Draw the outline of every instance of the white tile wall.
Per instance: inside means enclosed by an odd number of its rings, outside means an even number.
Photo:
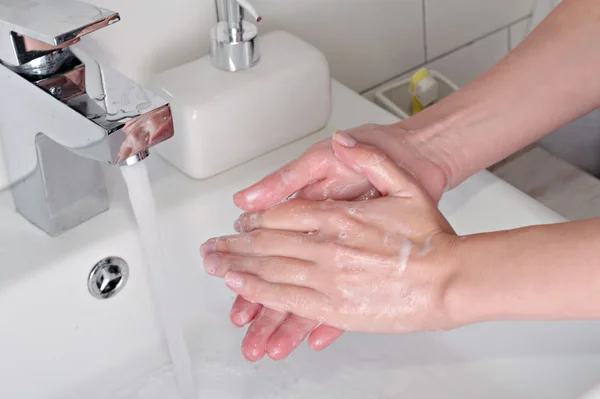
[[[276,29],[285,29],[311,43],[327,55],[331,65],[333,76],[357,91],[361,91],[378,84],[424,62],[424,56],[422,0],[304,0],[300,1],[270,0],[254,0],[255,7],[263,9],[265,31]]]
[[[254,4],[264,17],[260,30],[266,32],[276,29],[285,29],[311,43],[324,52],[331,64],[333,76],[357,91],[362,91],[424,63],[426,48],[430,59],[447,52],[523,17],[531,12],[533,0],[310,0],[296,1],[274,0],[253,0]],[[124,19],[114,26],[89,36],[82,45],[123,72],[143,83],[152,74],[208,54],[208,31],[215,21],[214,0],[89,0],[98,5],[118,10]],[[423,39],[425,32],[427,39],[426,46]]]
[[[429,64],[429,67],[437,70],[443,74],[460,87],[465,85],[494,65],[507,54],[509,46],[508,43],[508,35],[506,29],[492,34],[472,44],[466,46]]]
[[[423,62],[424,58],[422,0],[342,0],[306,0],[302,1],[270,0],[254,0],[253,4],[263,16],[261,31],[266,32],[276,29],[285,29],[314,45],[325,53],[330,62],[334,76],[355,90],[363,90]],[[123,72],[143,82],[152,74],[205,55],[209,50],[208,31],[215,22],[214,0],[173,0],[166,2],[154,0],[91,0],[95,4],[119,11],[124,18],[115,26],[89,36],[83,46],[106,59]]]
[[[554,8],[558,6],[563,0],[537,0],[535,6],[534,10],[532,14],[532,28],[536,27],[543,19],[547,17],[548,14],[552,12]]]
[[[83,40],[81,46],[116,69],[143,83],[153,74],[195,59],[209,51],[208,28],[214,23],[216,16],[214,2],[209,0],[84,0],[119,12],[123,19],[118,23],[89,35]]]
[[[531,21],[530,17],[525,19],[510,26],[510,43],[511,49],[513,49],[518,46],[518,45],[527,35],[529,31]]]
[[[481,39],[473,43],[463,46],[457,50],[424,65],[429,68],[434,69],[446,76],[454,83],[460,87],[464,86],[491,67],[501,59],[508,53],[509,39],[507,29],[488,35]],[[362,95],[373,102],[376,94],[380,86],[365,92]],[[404,80],[419,68],[414,68],[391,81],[397,81]]]
[[[424,0],[426,5],[427,58],[431,59],[454,49],[487,33],[506,26],[531,13],[534,5],[534,0]]]

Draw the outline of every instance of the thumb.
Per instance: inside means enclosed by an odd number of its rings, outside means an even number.
[[[334,153],[340,161],[360,174],[366,177],[375,188],[384,196],[407,196],[407,188],[413,195],[416,187],[415,182],[406,171],[397,166],[384,152],[377,148],[357,143],[353,138],[345,133],[339,131],[334,134],[332,144]]]
[[[234,195],[234,201],[237,206],[243,210],[248,211],[254,211],[266,209],[285,200],[301,189],[321,180],[326,177],[322,159],[323,155],[319,148],[321,147],[312,147],[316,149],[306,151],[303,155],[287,164],[277,171],[272,173],[253,185],[239,192]]]

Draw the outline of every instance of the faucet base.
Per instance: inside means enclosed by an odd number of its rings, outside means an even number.
[[[39,133],[35,140],[38,164],[34,172],[13,186],[12,192],[18,212],[33,224],[51,236],[56,236],[72,228],[109,209],[109,200],[101,164],[73,153],[44,135]]]

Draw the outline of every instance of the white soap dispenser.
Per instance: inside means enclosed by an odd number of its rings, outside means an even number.
[[[247,0],[217,0],[218,23],[210,32],[212,54],[152,77],[150,86],[170,103],[174,120],[175,136],[170,140],[156,147],[159,154],[192,178],[201,179],[210,177],[323,128],[329,120],[331,109],[331,89],[329,65],[324,55],[311,45],[284,31],[274,31],[259,37],[257,25],[243,19],[246,10],[258,22],[262,19]]]

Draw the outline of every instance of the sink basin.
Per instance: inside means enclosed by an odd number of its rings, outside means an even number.
[[[186,177],[155,155],[147,159],[168,252],[168,278],[177,283],[172,297],[193,357],[194,374],[201,398],[451,398],[575,398],[600,381],[600,322],[506,322],[475,325],[449,332],[394,336],[347,334],[329,349],[317,354],[304,345],[284,362],[263,361],[252,365],[242,357],[239,346],[245,330],[232,327],[227,316],[234,296],[220,280],[206,276],[197,250],[200,243],[211,236],[230,233],[238,211],[230,199],[234,193],[301,153],[311,143],[330,135],[331,131],[368,122],[391,123],[397,119],[334,81],[333,88],[333,116],[328,126],[322,131],[213,178],[199,182]],[[113,205],[109,211],[54,239],[47,236],[14,213],[9,192],[0,193],[0,397],[14,399],[95,398],[178,398],[165,345],[154,312],[138,237],[123,181],[115,169],[106,168]],[[556,214],[487,172],[481,172],[444,197],[440,208],[461,234],[563,221]],[[86,279],[95,263],[108,256],[119,256],[129,264],[130,276],[121,293],[102,301],[89,295]]]

